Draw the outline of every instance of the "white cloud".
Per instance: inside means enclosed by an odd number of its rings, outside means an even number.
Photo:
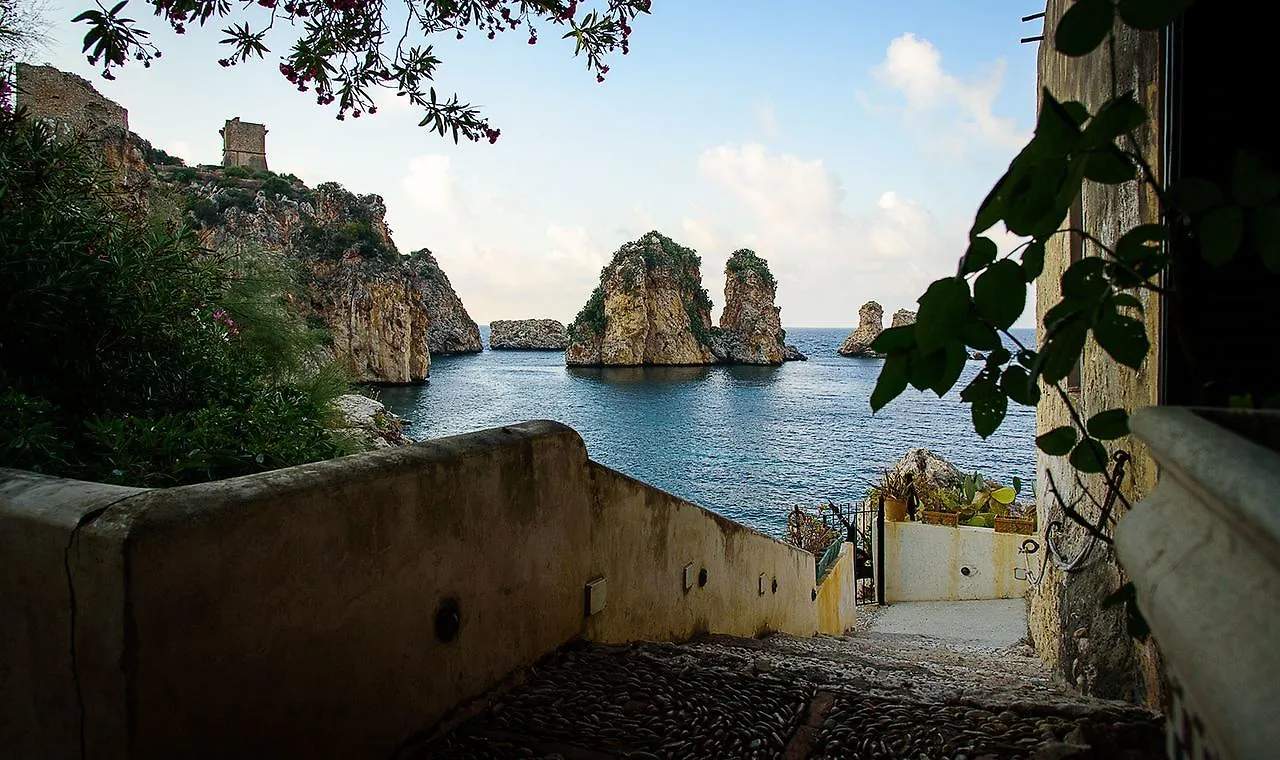
[[[931,43],[908,32],[893,40],[888,47],[885,58],[875,69],[875,75],[883,84],[901,94],[907,100],[907,116],[932,139],[943,141],[935,146],[950,154],[965,152],[970,141],[1001,149],[1013,150],[1024,144],[1028,136],[1015,119],[997,116],[994,112],[994,104],[1004,85],[1005,63],[997,60],[983,75],[966,81],[943,69],[941,52]]]
[[[431,213],[449,212],[455,205],[455,188],[450,158],[442,155],[429,154],[412,158],[408,164],[408,173],[401,180],[401,186],[419,209]]]
[[[772,103],[764,103],[756,106],[755,110],[755,114],[761,130],[765,136],[772,137],[777,136],[781,130],[774,107]]]

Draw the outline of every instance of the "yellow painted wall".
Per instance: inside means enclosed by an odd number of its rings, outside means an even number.
[[[884,542],[885,596],[887,602],[990,599],[1024,597],[1028,583],[1015,577],[1015,569],[1024,568],[1024,557],[1017,552],[1028,535],[999,533],[991,529],[967,526],[953,527],[910,522],[886,521]],[[967,576],[961,570],[966,567],[971,571]]]
[[[855,574],[855,544],[846,541],[842,546],[839,555],[828,571],[817,591],[818,631],[823,634],[840,636],[856,626],[857,590],[858,583]]]

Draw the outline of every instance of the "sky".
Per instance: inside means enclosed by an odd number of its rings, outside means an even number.
[[[733,250],[747,246],[768,260],[776,277],[783,324],[790,327],[852,327],[863,302],[877,300],[887,312],[910,308],[932,280],[954,273],[975,209],[1031,132],[1035,98],[1035,45],[1018,42],[1040,30],[1020,21],[1033,4],[987,0],[973,2],[826,0],[654,0],[652,14],[637,19],[629,56],[614,55],[606,83],[598,84],[566,41],[546,27],[533,47],[521,33],[438,41],[438,89],[479,105],[502,134],[497,143],[453,143],[426,130],[404,98],[381,96],[378,114],[342,121],[279,76],[276,55],[224,70],[216,61],[227,54],[217,28],[194,29],[179,38],[150,16],[139,0],[129,15],[142,20],[165,55],[149,69],[131,64],[104,81],[79,51],[83,29],[67,21],[90,3],[55,0],[48,10],[50,44],[33,59],[86,76],[98,90],[128,109],[131,130],[190,163],[221,163],[220,127],[228,117],[267,124],[267,162],[272,171],[294,173],[311,185],[336,180],[354,192],[382,195],[395,242],[402,252],[431,248],[473,319],[574,318],[617,248],[654,228],[701,254],[703,279],[718,312],[723,303],[724,263]],[[1017,325],[1033,325],[1033,306]]]

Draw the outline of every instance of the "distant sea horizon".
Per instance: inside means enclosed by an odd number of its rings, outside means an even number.
[[[485,351],[479,354],[433,357],[428,385],[380,388],[380,399],[409,422],[408,434],[417,441],[536,419],[552,419],[573,427],[584,438],[591,459],[765,532],[780,536],[792,506],[860,502],[882,472],[914,447],[930,448],[966,472],[976,470],[1005,484],[1014,476],[1031,485],[1035,471],[1035,409],[1011,405],[1003,426],[985,441],[973,433],[969,408],[958,400],[959,392],[982,364],[971,360],[956,388],[943,399],[911,389],[874,416],[868,402],[883,360],[842,358],[836,351],[852,328],[787,327],[787,340],[809,356],[808,362],[789,362],[780,367],[719,366],[692,367],[568,368],[561,352]],[[1033,328],[1012,331],[1023,342],[1035,341]],[[487,324],[480,329],[487,348]]]

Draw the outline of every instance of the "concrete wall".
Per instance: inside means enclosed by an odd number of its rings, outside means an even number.
[[[1099,545],[1094,562],[1079,572],[1065,574],[1052,563],[1033,591],[1029,606],[1029,626],[1037,652],[1066,680],[1082,692],[1102,697],[1157,702],[1160,690],[1158,656],[1153,648],[1135,644],[1127,634],[1121,609],[1101,607],[1100,602],[1126,580],[1110,549]],[[1085,418],[1104,409],[1118,407],[1132,409],[1157,403],[1159,299],[1150,293],[1142,294],[1147,332],[1153,346],[1143,370],[1137,373],[1116,363],[1090,338],[1082,358],[1080,390],[1073,397]],[[1161,170],[1161,46],[1157,35],[1124,29],[1117,40],[1117,92],[1133,90],[1151,118],[1137,145],[1158,176]],[[1150,191],[1132,182],[1112,187],[1087,182],[1081,200],[1081,225],[1104,243],[1113,245],[1121,233],[1140,223],[1157,221],[1157,202]],[[1080,100],[1094,112],[1112,93],[1109,56],[1105,48],[1082,58],[1067,58],[1042,42],[1039,52],[1039,83],[1061,100]],[[1050,472],[1064,501],[1070,504],[1082,495],[1067,460],[1038,453],[1038,523],[1042,528],[1064,516],[1048,489]],[[1046,248],[1045,270],[1037,283],[1038,342],[1044,339],[1043,315],[1060,299],[1060,278],[1071,260],[1067,234],[1054,236]],[[1155,464],[1139,441],[1129,436],[1107,447],[1112,451],[1122,448],[1134,456],[1124,483],[1126,497],[1135,502],[1155,486]],[[1066,405],[1047,388],[1037,409],[1037,434],[1070,423]],[[1052,40],[1057,21],[1068,6],[1068,0],[1049,0],[1045,22],[1046,39]],[[1070,526],[1062,549],[1070,555],[1080,551],[1086,538],[1083,530]],[[1100,502],[1107,488],[1100,477],[1089,476],[1082,483]],[[1098,511],[1085,500],[1083,511],[1096,517]],[[1084,255],[1096,255],[1090,244],[1084,245]]]
[[[198,486],[142,492],[0,470],[0,730],[7,757],[78,757],[82,741],[89,757],[388,757],[405,739],[432,728],[459,703],[488,691],[507,675],[578,636],[604,641],[685,638],[701,631],[747,635],[773,630],[809,636],[819,628],[812,556],[591,462],[577,433],[556,423],[534,422]],[[438,611],[451,600],[459,607],[456,638],[438,639]],[[605,578],[605,607],[587,616],[585,585]],[[686,589],[684,567],[692,562],[692,585]]]
[[[1027,581],[1015,577],[1014,570],[1025,568],[1025,558],[1017,551],[1029,536],[996,532],[992,529],[968,526],[955,527],[928,525],[922,523],[886,521],[884,547],[885,596],[887,602],[1020,598],[1026,594]]]
[[[98,135],[105,129],[128,132],[128,119],[126,109],[104,97],[86,80],[76,75],[48,66],[35,66],[19,63],[16,68],[17,104],[28,109],[33,117],[52,119],[68,124],[78,134]]]
[[[818,632],[830,635],[840,635],[855,627],[857,618],[857,602],[858,580],[856,576],[856,565],[855,544],[845,541],[836,560],[832,565],[817,590],[817,598]]]

